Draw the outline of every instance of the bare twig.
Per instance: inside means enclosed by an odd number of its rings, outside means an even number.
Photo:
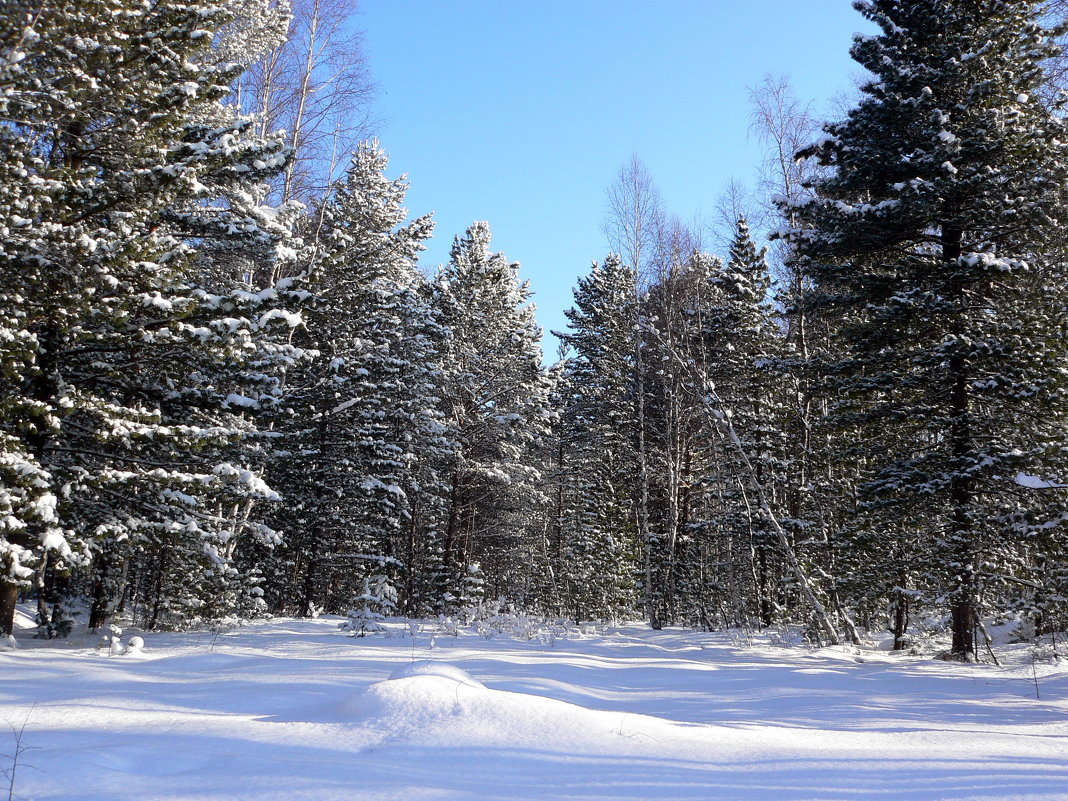
[[[13,753],[0,755],[11,760],[11,766],[0,772],[8,781],[8,790],[7,801],[14,801],[15,797],[16,776],[21,757],[29,750],[37,750],[25,744],[24,733],[38,702],[34,702],[20,725],[10,724],[14,736],[15,746]]]

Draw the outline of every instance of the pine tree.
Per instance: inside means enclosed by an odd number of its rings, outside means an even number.
[[[387,179],[388,158],[376,141],[363,143],[355,153],[345,180],[319,214],[310,219],[320,251],[313,263],[315,298],[307,313],[306,344],[316,355],[290,377],[288,402],[294,416],[284,424],[283,449],[271,472],[292,497],[280,520],[289,530],[289,543],[279,557],[289,561],[289,583],[274,588],[278,606],[293,604],[304,615],[316,605],[338,613],[373,591],[386,593],[379,606],[393,605],[403,563],[414,558],[418,533],[413,514],[437,492],[432,475],[419,474],[423,463],[440,461],[447,450],[440,413],[435,407],[437,357],[434,347],[434,317],[428,306],[416,261],[434,226],[428,215],[406,222],[406,179]]]
[[[241,67],[235,63],[217,63],[211,53],[213,34],[230,20],[226,9],[214,2],[137,4],[100,1],[38,5],[15,3],[4,13],[1,172],[13,185],[2,201],[4,296],[0,319],[19,322],[13,373],[5,375],[2,427],[10,452],[40,468],[35,483],[42,514],[11,542],[29,553],[40,575],[83,564],[107,542],[157,554],[156,591],[169,575],[167,562],[183,561],[187,574],[229,580],[228,554],[242,535],[227,510],[273,494],[246,465],[232,460],[254,429],[243,408],[272,393],[271,365],[286,359],[288,329],[299,319],[285,308],[284,288],[254,293],[236,277],[207,269],[213,254],[247,249],[278,252],[285,233],[273,213],[257,208],[256,184],[281,169],[287,156],[280,141],[248,137],[249,122],[221,105]],[[55,496],[58,519],[43,512]]]
[[[702,570],[711,587],[695,588],[698,599],[702,591],[715,597],[715,608],[730,611],[729,624],[748,625],[758,620],[764,626],[775,622],[778,600],[782,598],[784,577],[788,574],[775,532],[748,490],[747,471],[763,487],[772,502],[774,512],[782,517],[785,447],[782,427],[784,414],[783,383],[778,364],[784,345],[774,318],[766,251],[757,249],[744,218],[738,219],[727,262],[700,256],[694,270],[704,277],[693,296],[690,356],[696,377],[714,387],[714,407],[729,414],[742,446],[742,454],[713,429],[706,432],[708,453],[699,462],[704,471],[698,480],[700,507],[693,525],[698,535],[695,544],[709,550],[693,561],[713,561],[717,567]]]
[[[612,254],[579,281],[574,293],[575,306],[565,313],[572,331],[557,335],[575,353],[567,364],[568,392],[559,434],[567,461],[566,473],[571,497],[569,513],[560,533],[565,591],[577,619],[615,618],[634,610],[637,557],[639,546],[634,525],[634,502],[636,494],[634,402],[635,274]]]
[[[524,562],[524,539],[533,520],[538,472],[532,464],[532,446],[547,424],[547,384],[541,365],[540,337],[528,286],[518,279],[519,264],[507,261],[503,254],[491,252],[489,224],[478,221],[454,241],[449,262],[437,279],[435,301],[448,334],[443,355],[443,398],[448,436],[457,444],[447,472],[447,512],[443,532],[443,565],[452,597],[459,597],[468,564],[481,561],[491,597],[503,593]]]
[[[1035,2],[948,3],[941,0],[875,0],[855,5],[882,30],[878,36],[856,38],[851,55],[875,76],[863,89],[865,97],[844,122],[827,126],[823,140],[801,155],[815,156],[834,173],[816,183],[817,198],[790,204],[798,225],[784,232],[813,286],[806,306],[831,327],[833,352],[824,368],[832,419],[863,436],[862,517],[873,531],[905,519],[902,509],[923,525],[923,549],[931,555],[922,586],[930,599],[945,598],[952,616],[953,655],[970,659],[976,654],[975,630],[986,592],[1011,565],[1034,521],[1037,504],[1011,481],[1018,472],[1059,478],[1065,401],[1061,366],[1066,354],[1063,258],[1059,248],[1068,174],[1064,125],[1040,103],[1041,63],[1053,50],[1039,26]]]

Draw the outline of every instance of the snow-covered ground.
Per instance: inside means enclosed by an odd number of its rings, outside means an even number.
[[[1005,666],[967,666],[871,651],[750,646],[724,635],[627,627],[526,642],[504,634],[444,636],[434,625],[391,624],[389,635],[354,639],[337,631],[338,618],[258,622],[227,633],[147,634],[143,653],[111,657],[86,634],[46,645],[22,638],[23,649],[0,653],[0,724],[26,725],[14,794],[23,800],[114,801],[443,799],[473,801],[532,799],[742,799],[888,799],[1068,799],[1068,670],[1052,662],[1037,663],[1038,700],[1028,646],[1002,647]],[[0,731],[0,754],[13,751],[13,737]]]

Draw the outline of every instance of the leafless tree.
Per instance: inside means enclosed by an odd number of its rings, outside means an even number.
[[[621,255],[625,263],[637,272],[640,284],[645,285],[650,279],[650,261],[657,246],[658,230],[662,225],[664,214],[661,195],[647,167],[637,154],[632,154],[628,162],[620,168],[614,180],[606,189],[606,215],[602,228],[611,249]]]
[[[770,200],[766,212],[770,221],[779,213],[771,199],[777,198],[798,199],[807,193],[806,184],[814,175],[814,164],[796,159],[796,153],[815,139],[820,131],[820,122],[813,110],[813,104],[800,101],[786,76],[766,74],[758,86],[749,88],[751,113],[750,131],[767,151],[760,166],[758,183],[760,190]],[[791,275],[787,257],[780,247],[771,267],[779,272],[778,280],[786,285],[798,279]]]
[[[754,231],[763,232],[768,226],[769,215],[767,205],[759,202],[749,187],[741,181],[732,177],[724,186],[716,200],[713,210],[713,217],[710,225],[711,243],[716,253],[726,254],[736,233],[738,220],[743,217],[747,220]]]
[[[369,105],[375,94],[362,47],[362,34],[355,28],[356,0],[292,0],[288,35],[282,43],[263,54],[242,80],[241,101],[247,110],[258,114],[261,134],[284,128],[294,155],[277,188],[282,202],[293,199],[308,203],[324,196],[343,168],[347,158],[360,140],[368,136],[373,126]]]
[[[656,466],[664,500],[662,556],[665,563],[662,567],[663,585],[661,589],[666,617],[674,618],[677,563],[680,530],[682,525],[682,497],[690,480],[685,466],[690,462],[691,433],[689,401],[685,378],[672,361],[658,363],[656,372],[660,389],[661,439]],[[688,337],[686,332],[691,321],[685,311],[691,306],[693,254],[700,250],[700,242],[694,231],[675,216],[661,215],[655,228],[655,248],[650,266],[656,288],[647,295],[648,320],[645,335],[657,343],[657,350],[670,354],[680,354]]]
[[[777,242],[770,261],[778,282],[780,296],[786,308],[786,336],[795,358],[809,369],[792,371],[793,414],[787,425],[792,429],[791,438],[797,445],[786,492],[786,514],[793,520],[811,520],[817,523],[821,542],[829,542],[833,527],[826,512],[827,500],[818,487],[833,484],[832,478],[839,465],[826,455],[833,452],[825,432],[818,443],[815,439],[816,422],[827,410],[816,403],[811,387],[811,369],[825,339],[825,332],[813,331],[802,300],[805,289],[805,279],[783,244]],[[793,229],[797,223],[789,203],[810,195],[822,169],[812,159],[796,159],[798,151],[815,141],[822,127],[812,105],[798,100],[787,78],[768,75],[750,94],[752,108],[751,129],[768,150],[761,172],[762,186],[769,197],[781,200],[773,206],[782,224]],[[835,588],[833,561],[829,561],[823,575],[825,591],[840,619],[853,636],[851,620],[839,602]],[[833,560],[833,549],[827,548],[827,559]],[[788,553],[791,564],[797,555]]]
[[[850,85],[834,93],[828,100],[825,105],[828,118],[835,120],[844,119],[852,108],[857,106],[863,97],[862,87],[870,81],[872,75],[862,70],[855,70],[850,72]]]
[[[1063,97],[1068,91],[1068,31],[1057,28],[1068,24],[1068,0],[1046,0],[1043,6],[1043,22],[1056,32],[1056,40],[1062,49],[1061,53],[1049,59],[1045,65],[1047,78],[1044,94],[1046,101],[1052,106],[1061,102]]]
[[[797,159],[795,154],[816,138],[819,126],[812,110],[812,104],[799,102],[786,76],[765,75],[759,86],[750,89],[751,115],[750,130],[767,149],[767,154],[761,166],[760,177],[761,188],[770,199],[796,200],[810,192],[807,186],[815,176],[810,162]],[[783,245],[778,243],[771,253],[770,263],[785,303],[789,306],[801,296],[803,279]],[[787,337],[801,359],[808,359],[808,342],[807,321],[803,310],[796,308],[787,318]],[[796,398],[802,453],[808,453],[811,427],[811,402],[800,382],[797,387]],[[796,487],[805,487],[807,480],[807,459],[802,455]],[[783,223],[791,228],[797,222],[788,211]],[[769,214],[781,215],[781,206],[771,204]],[[798,504],[802,496],[799,491],[796,495]]]
[[[653,567],[652,552],[655,545],[655,534],[651,529],[649,517],[649,463],[646,437],[645,370],[642,342],[642,323],[639,310],[641,286],[648,281],[650,257],[657,244],[657,230],[663,218],[661,197],[646,166],[634,153],[606,190],[607,209],[603,229],[610,246],[636,273],[634,308],[638,318],[634,320],[635,398],[639,492],[636,507],[636,518],[639,542],[643,557],[643,599],[647,617],[651,627],[660,628],[653,592]]]

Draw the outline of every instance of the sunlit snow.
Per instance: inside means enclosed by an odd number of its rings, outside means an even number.
[[[613,629],[566,629],[527,641],[501,632],[393,622],[385,636],[351,638],[337,630],[338,618],[258,622],[226,633],[151,633],[111,656],[88,633],[45,645],[20,632],[20,650],[1,653],[0,718],[27,729],[15,793],[19,798],[58,801],[201,801],[306,801],[391,799],[475,801],[530,799],[769,799],[910,799],[1065,799],[1068,779],[1068,672],[1055,662],[1031,663],[1029,646],[999,646],[1005,667],[961,665],[876,649],[776,647],[765,637],[651,630],[637,625]]]

